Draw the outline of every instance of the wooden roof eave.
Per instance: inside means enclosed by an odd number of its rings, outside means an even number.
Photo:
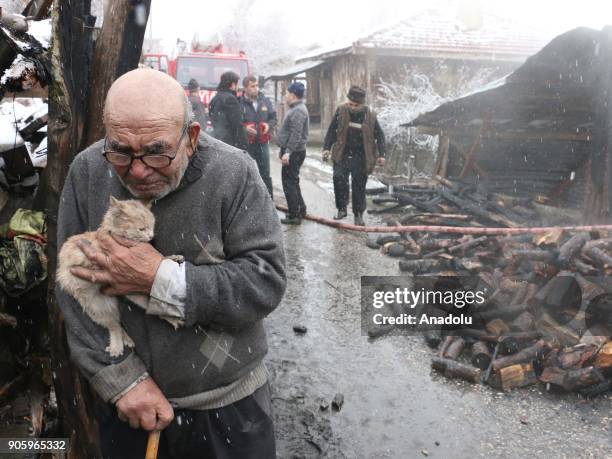
[[[567,132],[558,132],[529,130],[524,132],[512,131],[500,131],[488,130],[482,134],[482,139],[499,140],[549,140],[560,141],[591,142],[593,137],[592,133],[588,132],[581,132],[577,133]],[[479,129],[459,128],[448,128],[430,125],[423,125],[411,126],[407,125],[406,127],[415,127],[418,134],[447,136],[452,137],[462,136],[463,137],[473,137],[478,134]]]

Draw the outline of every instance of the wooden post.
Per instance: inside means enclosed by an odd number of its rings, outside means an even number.
[[[118,76],[137,66],[144,35],[144,25],[139,28],[130,24],[127,18],[135,17],[129,0],[109,2],[109,15],[105,20],[96,55],[92,65],[93,45],[92,32],[96,17],[90,16],[91,0],[55,0],[53,8],[53,39],[52,60],[53,83],[50,93],[49,153],[45,176],[47,187],[46,209],[48,225],[48,243],[47,247],[49,282],[47,300],[49,315],[49,331],[55,377],[54,383],[57,397],[61,427],[61,436],[69,437],[71,446],[69,458],[88,458],[101,457],[91,392],[88,384],[70,360],[63,320],[54,295],[55,277],[57,262],[57,218],[60,194],[70,165],[75,155],[87,145],[90,137],[95,139],[99,137],[104,96],[113,80]],[[144,5],[148,14],[150,0],[135,3]]]
[[[434,175],[439,175],[444,178],[448,177],[447,176],[447,172],[450,138],[446,135],[439,134],[439,141],[437,157],[437,162],[434,168]]]
[[[601,41],[598,56],[600,64],[597,69],[599,84],[594,93],[595,108],[594,113],[594,130],[593,141],[591,145],[590,164],[590,173],[588,177],[589,186],[585,201],[584,217],[586,222],[591,223],[606,222],[610,215],[610,206],[612,202],[612,187],[608,184],[612,177],[612,161],[610,157],[610,150],[612,146],[612,26],[606,26],[601,33]]]
[[[103,116],[103,110],[106,94],[112,83],[120,76],[130,70],[137,68],[141,52],[151,0],[114,0],[106,5],[103,25],[95,46],[94,57],[89,85],[90,91],[88,108],[89,114],[89,120],[85,127],[85,142],[83,146],[87,146],[104,137]],[[152,98],[160,96],[151,94]]]
[[[49,318],[49,334],[52,345],[51,351],[55,376],[54,382],[57,398],[62,435],[70,438],[71,448],[69,457],[100,457],[97,435],[97,427],[93,420],[86,383],[70,360],[62,316],[54,296],[55,274],[57,263],[57,213],[60,194],[72,159],[80,149],[86,110],[86,100],[88,84],[88,63],[91,56],[91,32],[95,18],[90,15],[90,0],[56,0],[53,9],[53,39],[52,62],[53,82],[50,94],[49,148],[48,162],[45,172],[47,184],[47,198],[46,207],[48,230],[48,243],[47,247],[49,286],[47,298]]]

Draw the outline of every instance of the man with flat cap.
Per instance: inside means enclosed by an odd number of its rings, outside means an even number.
[[[323,160],[327,161],[331,155],[333,163],[333,179],[335,199],[337,212],[333,219],[340,220],[346,217],[349,198],[349,191],[352,191],[352,207],[355,225],[364,226],[363,214],[366,208],[365,190],[368,176],[377,164],[382,166],[385,162],[385,137],[375,114],[365,103],[366,91],[358,86],[352,86],[347,95],[348,101],[338,107],[325,136],[323,151]],[[349,189],[349,176],[351,180],[351,186]]]

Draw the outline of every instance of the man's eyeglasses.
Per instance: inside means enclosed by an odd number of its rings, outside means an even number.
[[[184,127],[181,133],[176,150],[172,156],[164,154],[148,154],[137,156],[131,154],[119,152],[111,150],[107,150],[106,145],[107,139],[105,138],[103,150],[103,155],[108,162],[115,166],[122,167],[131,167],[134,160],[140,160],[148,167],[157,169],[168,167],[176,157],[182,141],[189,126],[187,123]]]

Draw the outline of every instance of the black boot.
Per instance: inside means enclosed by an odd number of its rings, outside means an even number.
[[[344,218],[348,215],[346,209],[338,209],[337,214],[333,217],[335,221],[336,220],[340,220]]]
[[[359,213],[355,213],[354,216],[354,224],[358,226],[365,226],[365,223],[363,219],[363,213],[361,212]]]
[[[280,220],[281,223],[291,225],[299,225],[302,223],[302,219],[299,217],[291,216],[287,215],[286,217]]]

